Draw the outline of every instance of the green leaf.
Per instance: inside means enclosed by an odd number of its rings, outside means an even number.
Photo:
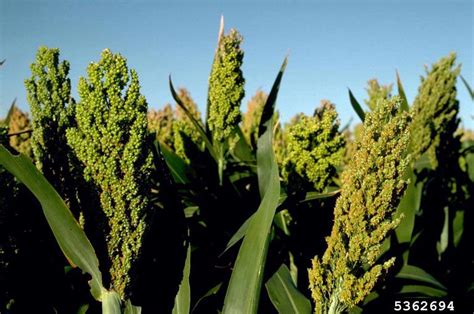
[[[437,247],[438,255],[440,256],[444,253],[448,246],[449,238],[449,231],[450,227],[449,220],[449,209],[445,206],[444,211],[445,214],[443,228],[438,242],[437,243]]]
[[[121,308],[121,301],[119,296],[116,292],[112,291],[103,291],[102,298],[102,313],[105,314],[120,314],[122,313]]]
[[[86,314],[89,308],[89,304],[84,304],[80,306],[76,313],[77,314]]]
[[[193,307],[194,308],[190,311],[193,313],[200,303],[200,302],[209,297],[218,293],[223,283],[221,282],[212,288],[208,291],[200,298],[198,300]]]
[[[10,123],[10,120],[16,105],[16,98],[15,98],[12,103],[7,113],[6,117],[2,123],[8,127]]]
[[[168,148],[165,144],[159,143],[161,152],[167,164],[173,178],[176,183],[184,184],[189,183],[189,179],[187,176],[187,172],[188,166],[184,160]]]
[[[474,101],[474,92],[468,83],[462,75],[460,75],[460,77],[466,88],[467,89],[470,96],[473,101]]]
[[[305,198],[299,202],[306,202],[318,199],[321,199],[331,197],[336,195],[340,193],[340,189],[338,189],[331,191],[322,193],[316,192],[307,192]]]
[[[269,296],[272,303],[280,314],[311,314],[311,303],[295,286],[291,278],[290,272],[286,265],[282,264],[276,273],[269,279],[265,285]]]
[[[363,123],[365,119],[365,113],[361,106],[356,99],[352,93],[350,89],[348,89],[350,101],[353,108]]]
[[[338,187],[329,187],[323,192],[308,192],[306,193],[304,198],[298,201],[302,203],[314,200],[332,197],[336,195],[341,191]],[[286,200],[289,197],[284,193],[281,194],[279,201],[279,205],[283,204]]]
[[[420,285],[405,285],[398,294],[409,294],[424,295],[432,297],[443,297],[447,295],[446,291],[426,286]]]
[[[72,266],[77,265],[81,270],[90,274],[92,278],[89,282],[91,289],[91,293],[95,299],[101,300],[101,295],[105,290],[102,285],[102,278],[99,266],[98,259],[92,246],[86,235],[77,222],[63,200],[52,186],[25,155],[14,156],[2,145],[0,145],[0,164],[10,172],[32,192],[41,204],[43,212],[52,231],[62,251]]]
[[[397,216],[404,214],[404,218],[401,221],[399,226],[395,230],[396,235],[399,243],[410,243],[412,238],[416,214],[420,208],[422,189],[423,183],[416,183],[416,175],[412,169],[407,169],[407,174],[406,172],[405,179],[411,180],[409,184],[404,195],[401,200],[397,210]]]
[[[398,93],[401,98],[402,102],[401,103],[401,109],[404,111],[409,111],[409,106],[405,92],[399,75],[398,71],[396,71],[397,83]]]
[[[280,86],[282,78],[288,62],[288,57],[285,58],[281,66],[273,85],[271,90],[264,105],[261,118],[260,117],[258,136],[259,138],[266,132],[268,128],[272,129],[273,125],[271,122],[274,115],[275,109],[275,105]]]
[[[239,138],[237,142],[233,148],[231,152],[236,159],[243,162],[255,162],[255,157],[253,153],[251,148],[245,139],[245,138],[240,127],[238,126],[237,125],[234,129],[233,134],[234,136],[238,136]]]
[[[288,227],[291,220],[291,217],[287,209],[283,209],[275,214],[274,222],[277,227],[281,229],[284,233],[285,235],[290,236],[290,231]]]
[[[418,267],[411,265],[404,265],[400,271],[396,276],[396,278],[411,280],[417,281],[423,283],[431,285],[442,290],[446,290],[446,287],[443,285],[431,275],[422,269]]]
[[[474,182],[474,141],[470,140],[469,141],[465,141],[462,143],[465,161],[466,162],[467,172],[470,179],[470,180]]]
[[[140,314],[141,312],[141,307],[132,305],[131,301],[129,300],[128,299],[125,303],[125,305],[124,314]]]
[[[189,314],[190,312],[191,295],[189,279],[190,274],[191,260],[191,248],[189,244],[188,245],[187,254],[184,268],[183,273],[183,277],[179,289],[178,293],[175,299],[175,304],[172,313],[175,314]]]
[[[198,122],[185,106],[177,94],[174,88],[172,83],[171,76],[169,76],[169,84],[172,95],[174,99],[177,103],[182,109],[193,124],[201,136],[204,141],[206,147],[213,158],[218,162],[218,155],[214,147],[206,134],[206,132],[199,122]]]
[[[270,145],[271,154],[265,150],[269,147],[261,148],[263,147],[257,148],[257,171],[260,197],[263,198],[264,193],[268,187],[271,176],[269,172],[273,165],[274,161],[274,155],[272,146],[273,128],[273,120],[276,101],[282,78],[287,65],[288,58],[285,57],[268,97],[265,103],[259,125],[258,140],[258,145]],[[265,137],[270,137],[270,141],[268,144],[268,140],[260,140],[266,132],[270,133]],[[260,153],[260,161],[259,158],[259,151]]]
[[[225,250],[219,255],[221,256],[232,247],[242,239],[246,235],[248,227],[250,224],[251,219],[254,217],[255,213],[254,213],[244,222],[234,234],[231,238],[227,244]]]
[[[223,313],[244,313],[248,314],[257,313],[265,263],[270,239],[270,230],[280,195],[280,188],[278,167],[276,163],[272,145],[272,122],[273,112],[269,112],[269,108],[273,108],[283,72],[287,62],[286,57],[268,98],[262,116],[263,122],[259,131],[260,136],[257,147],[257,169],[260,192],[262,199],[260,206],[249,223],[248,228],[236,260],[224,301]]]
[[[460,241],[464,232],[464,211],[458,211],[455,213],[455,217],[453,221],[453,237],[454,247],[458,247]]]
[[[199,210],[199,206],[189,206],[185,208],[184,209],[184,214],[186,218],[191,218]]]

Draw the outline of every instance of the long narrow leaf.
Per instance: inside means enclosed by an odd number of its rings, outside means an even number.
[[[280,195],[280,188],[278,167],[276,163],[272,145],[272,122],[273,112],[266,112],[262,117],[263,122],[259,131],[260,135],[257,147],[257,168],[260,190],[262,198],[261,204],[251,220],[245,237],[239,251],[234,267],[224,301],[223,314],[244,313],[248,314],[257,313],[265,263],[268,249],[270,230]],[[265,107],[273,109],[282,75],[287,62],[286,57],[281,69],[273,86]]]
[[[363,123],[365,119],[365,113],[361,106],[354,96],[350,89],[348,89],[349,96],[351,105],[361,120]]]
[[[188,244],[187,254],[184,268],[183,273],[183,277],[179,289],[178,293],[175,299],[175,304],[172,313],[175,314],[190,314],[191,292],[189,280],[191,263],[191,248]]]
[[[285,58],[282,64],[269,94],[265,103],[262,111],[262,115],[260,119],[258,135],[259,138],[264,134],[267,128],[273,129],[273,124],[269,123],[274,115],[275,109],[275,105],[280,86],[282,78],[288,62],[288,57]]]
[[[403,214],[404,217],[401,222],[399,226],[395,230],[397,238],[399,243],[410,243],[412,238],[416,214],[419,208],[421,200],[422,188],[422,183],[416,183],[416,176],[413,169],[408,169],[407,172],[406,178],[410,180],[410,182],[402,199],[399,205],[397,210],[399,215]]]
[[[323,193],[315,192],[307,192],[305,198],[299,202],[307,202],[313,200],[326,198],[334,196],[340,193],[340,189],[338,189],[336,190]]]
[[[234,234],[231,238],[227,244],[225,250],[219,255],[221,256],[237,243],[244,237],[246,233],[251,220],[254,215],[253,214],[244,222]],[[335,196],[340,192],[340,188],[332,191],[320,193],[316,192],[308,192],[303,200],[300,201],[300,203],[307,202],[313,200],[326,198]],[[287,199],[287,195],[284,194],[279,197],[278,205],[280,205]]]
[[[7,113],[6,117],[3,122],[7,127],[9,126],[11,117],[13,113],[16,103],[16,98],[15,98],[10,106],[10,107]]]
[[[257,311],[259,298],[266,255],[268,249],[270,229],[278,202],[280,190],[277,165],[275,163],[268,171],[271,177],[261,204],[255,215],[251,220],[245,237],[236,260],[225,299],[224,308],[223,313],[256,313]]]
[[[446,291],[426,286],[420,285],[405,285],[398,294],[406,294],[423,295],[433,297],[443,297],[447,295]]]
[[[398,71],[396,71],[397,83],[398,93],[401,98],[402,102],[401,103],[401,109],[404,111],[409,111],[409,106],[405,92],[399,75]]]
[[[292,280],[290,272],[286,265],[282,264],[276,273],[269,279],[265,285],[269,296],[272,303],[280,314],[311,314],[311,303],[295,286]]]
[[[259,126],[258,137],[259,135],[258,145],[260,144],[260,140],[267,131],[269,132],[270,142],[272,145],[273,127],[273,119],[276,101],[282,78],[287,65],[288,59],[289,58],[285,57],[276,78],[269,95],[264,106]],[[271,144],[270,148],[272,151],[272,158],[270,158],[268,153],[264,151],[261,147],[257,149],[257,163],[260,163],[257,168],[260,197],[263,198],[264,192],[267,188],[271,177],[268,171],[271,169],[273,160],[273,150]],[[258,162],[258,153],[260,152],[262,156],[268,156],[267,158],[261,158]],[[262,144],[268,144],[268,143],[262,140]]]
[[[202,297],[197,300],[191,311],[192,312],[196,311],[195,310],[199,305],[202,301],[211,296],[217,294],[222,286],[223,283],[221,282],[215,286],[205,293]]]
[[[121,301],[119,296],[116,292],[112,291],[104,291],[102,297],[102,313],[105,314],[121,314]]]
[[[77,222],[63,200],[52,186],[25,155],[14,156],[2,145],[0,145],[0,164],[10,172],[32,192],[41,204],[43,212],[52,231],[62,251],[73,267],[76,265],[82,270],[90,274],[92,278],[89,282],[91,289],[91,293],[95,299],[101,300],[101,295],[105,290],[102,285],[102,278],[99,266],[98,259],[92,246],[86,235]]]
[[[404,265],[400,272],[396,276],[396,278],[412,280],[431,285],[439,289],[446,290],[446,287],[443,285],[431,275],[424,270],[418,267],[411,265]]]
[[[161,152],[172,175],[174,180],[176,183],[185,184],[189,182],[187,175],[187,170],[188,166],[185,161],[167,147],[166,145],[159,143]]]
[[[467,89],[470,96],[473,101],[474,101],[474,92],[473,90],[465,79],[461,74],[460,77],[466,88]]]
[[[251,220],[254,216],[256,214],[252,214],[239,228],[234,234],[231,238],[227,244],[225,250],[219,255],[221,256],[237,243],[246,235]]]
[[[131,301],[129,300],[128,299],[125,303],[125,305],[124,314],[141,314],[141,307],[132,305]]]
[[[247,162],[247,163],[251,162],[255,163],[255,157],[253,153],[251,148],[245,139],[245,138],[240,127],[241,126],[235,126],[233,133],[235,135],[239,138],[236,143],[232,151],[232,152],[236,159],[240,161]]]
[[[200,134],[205,143],[205,145],[208,150],[213,158],[217,161],[218,161],[218,156],[214,148],[214,147],[206,134],[206,132],[199,122],[197,121],[196,120],[183,103],[177,94],[172,83],[171,76],[169,76],[169,85],[172,95],[174,99],[177,103],[183,110],[195,127]]]

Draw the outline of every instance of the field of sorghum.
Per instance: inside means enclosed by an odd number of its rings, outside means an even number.
[[[393,301],[419,297],[456,302],[474,297],[473,215],[474,203],[474,133],[460,128],[459,104],[456,98],[456,82],[460,78],[472,94],[453,53],[438,60],[426,71],[413,102],[407,100],[398,73],[396,77],[397,92],[370,79],[364,107],[349,93],[348,99],[362,122],[351,129],[340,125],[334,104],[324,99],[311,117],[301,113],[285,124],[280,123],[276,100],[287,62],[285,58],[269,94],[260,90],[250,99],[246,112],[240,113],[245,81],[241,68],[244,54],[240,47],[242,36],[233,29],[225,35],[221,30],[210,75],[206,116],[202,115],[186,88],[175,90],[170,77],[170,90],[177,104],[149,111],[145,96],[141,95],[138,75],[121,55],[104,49],[98,62],[91,63],[77,86],[79,99],[72,99],[68,62],[60,59],[59,50],[40,46],[25,83],[31,118],[14,104],[0,126],[0,313],[243,313],[385,313],[393,309]]]

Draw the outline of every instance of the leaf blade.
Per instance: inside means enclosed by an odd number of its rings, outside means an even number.
[[[348,89],[349,96],[350,102],[353,108],[361,120],[363,123],[365,119],[365,113],[361,106],[354,96],[350,89]]]
[[[32,192],[41,204],[43,212],[52,231],[63,253],[71,264],[76,265],[84,271],[90,274],[92,278],[89,282],[91,289],[91,293],[95,299],[100,300],[105,289],[102,285],[102,277],[99,267],[99,263],[93,247],[83,230],[82,230],[63,200],[56,191],[46,179],[25,155],[14,156],[2,145],[0,145],[0,164],[10,172]]]
[[[417,281],[423,283],[431,285],[442,290],[446,290],[446,287],[431,275],[424,270],[418,267],[411,265],[404,265],[400,272],[396,276],[396,278],[411,280]]]
[[[402,102],[401,103],[401,109],[404,111],[409,111],[409,105],[407,99],[406,94],[403,87],[398,71],[396,71],[397,85],[398,93],[401,98]]]
[[[278,168],[275,159],[272,143],[273,134],[272,129],[273,111],[282,75],[287,63],[286,57],[278,74],[266,103],[259,130],[259,138],[257,148],[257,169],[260,193],[262,198],[260,205],[250,221],[248,228],[236,260],[224,301],[223,314],[235,313],[257,313],[263,277],[263,273],[268,249],[270,231],[280,196],[280,186]]]
[[[183,103],[177,94],[174,88],[171,78],[171,76],[169,76],[169,84],[170,90],[174,99],[177,103],[183,110],[201,136],[204,141],[206,147],[210,153],[213,158],[217,161],[218,161],[218,156],[214,147],[208,137],[206,133],[206,132],[201,125],[194,117],[189,111]]]
[[[269,279],[265,285],[271,301],[280,314],[311,314],[311,303],[295,286],[291,278],[290,272],[288,268],[285,264],[282,264],[275,274]]]
[[[175,314],[190,314],[191,292],[189,280],[191,263],[191,248],[189,244],[188,245],[187,254],[185,264],[183,271],[183,277],[179,289],[178,293],[175,299],[175,304],[172,313]]]

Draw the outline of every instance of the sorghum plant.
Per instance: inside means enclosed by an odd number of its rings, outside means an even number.
[[[172,149],[174,146],[173,123],[175,122],[173,110],[171,104],[166,104],[162,109],[158,110],[150,110],[148,113],[148,126],[151,132],[155,132],[158,140]]]
[[[264,106],[268,96],[266,93],[261,90],[257,90],[257,91],[248,102],[247,107],[247,112],[243,115],[242,126],[242,131],[246,139],[253,147],[257,147],[256,146],[258,139],[258,129]]]
[[[31,131],[31,125],[30,120],[27,113],[21,111],[14,103],[9,113],[9,117],[8,134],[15,134],[24,131]],[[8,137],[10,146],[19,152],[23,153],[28,156],[32,156],[31,141],[31,134],[28,132]]]
[[[316,313],[339,313],[354,306],[366,297],[380,278],[394,263],[394,257],[382,263],[377,262],[381,249],[382,243],[387,236],[399,223],[401,217],[395,217],[394,213],[407,184],[403,179],[403,175],[409,161],[406,151],[409,141],[409,128],[410,118],[407,113],[400,113],[400,100],[396,98],[382,102],[374,111],[367,114],[363,134],[357,145],[357,149],[351,162],[342,174],[342,189],[334,210],[334,222],[331,234],[327,239],[328,246],[322,258],[315,256],[309,274],[310,287],[316,306]]]
[[[106,240],[110,262],[111,287],[125,300],[128,295],[128,289],[131,283],[130,271],[139,256],[143,237],[147,229],[147,222],[150,214],[148,193],[150,188],[149,176],[152,168],[152,156],[148,142],[149,136],[147,129],[147,102],[140,92],[138,76],[134,70],[128,70],[125,58],[106,49],[102,53],[100,62],[89,64],[87,71],[88,77],[80,79],[78,89],[80,101],[76,106],[75,115],[78,126],[67,130],[67,140],[83,165],[86,180],[95,184],[99,190],[101,207],[108,221]]]
[[[33,130],[31,140],[31,144],[36,165],[45,176],[58,191],[61,196],[67,201],[73,211],[77,215],[79,211],[75,185],[76,179],[75,159],[66,141],[66,129],[72,126],[74,122],[73,113],[75,102],[71,96],[71,83],[68,77],[69,69],[69,61],[59,61],[59,49],[55,48],[39,47],[35,62],[31,64],[31,77],[24,82],[27,92],[27,99],[31,109]]]
[[[320,107],[316,109],[313,117],[309,117],[304,115],[294,125],[289,128],[287,136],[287,156],[283,163],[283,175],[288,181],[289,186],[299,186],[304,189],[312,188],[320,193],[327,185],[336,172],[336,168],[342,160],[345,142],[343,136],[338,132],[339,124],[334,105],[327,101],[322,103]]]
[[[201,136],[183,110],[180,106],[176,106],[175,112],[176,116],[175,123],[173,124],[174,144],[175,153],[189,163],[190,160],[188,155],[191,154],[189,146],[193,144],[200,148],[203,143]],[[192,115],[197,122],[202,126],[201,115],[197,107],[197,105],[191,97],[190,93],[184,88],[180,88],[178,91],[178,95],[186,108]]]
[[[213,139],[216,143],[222,142],[229,137],[232,132],[234,127],[241,121],[240,104],[245,94],[244,89],[245,80],[242,73],[241,68],[244,54],[240,47],[242,41],[242,37],[235,29],[231,29],[228,35],[224,35],[220,38],[209,80],[209,110],[207,122],[209,129],[212,133]]]
[[[456,79],[460,72],[460,66],[455,66],[456,55],[453,53],[435,63],[427,74],[426,78],[422,78],[422,82],[419,88],[419,92],[413,103],[413,136],[412,145],[414,158],[421,156],[424,152],[428,152],[431,163],[434,168],[438,165],[437,156],[437,151],[442,144],[441,138],[447,135],[452,137],[458,126],[459,122],[457,115],[459,111],[459,104],[456,98]]]
[[[365,100],[366,105],[372,110],[376,110],[375,109],[380,101],[384,99],[388,99],[391,97],[392,85],[380,85],[377,79],[372,79],[367,82],[367,85],[366,90],[369,97],[369,98]]]
[[[209,79],[208,99],[207,128],[211,132],[213,141],[217,151],[217,157],[219,180],[222,181],[222,176],[225,161],[224,157],[226,141],[241,121],[240,104],[245,94],[244,89],[245,80],[241,69],[244,54],[240,47],[242,41],[242,37],[235,29],[231,29],[228,35],[222,35],[219,39],[217,48]]]

